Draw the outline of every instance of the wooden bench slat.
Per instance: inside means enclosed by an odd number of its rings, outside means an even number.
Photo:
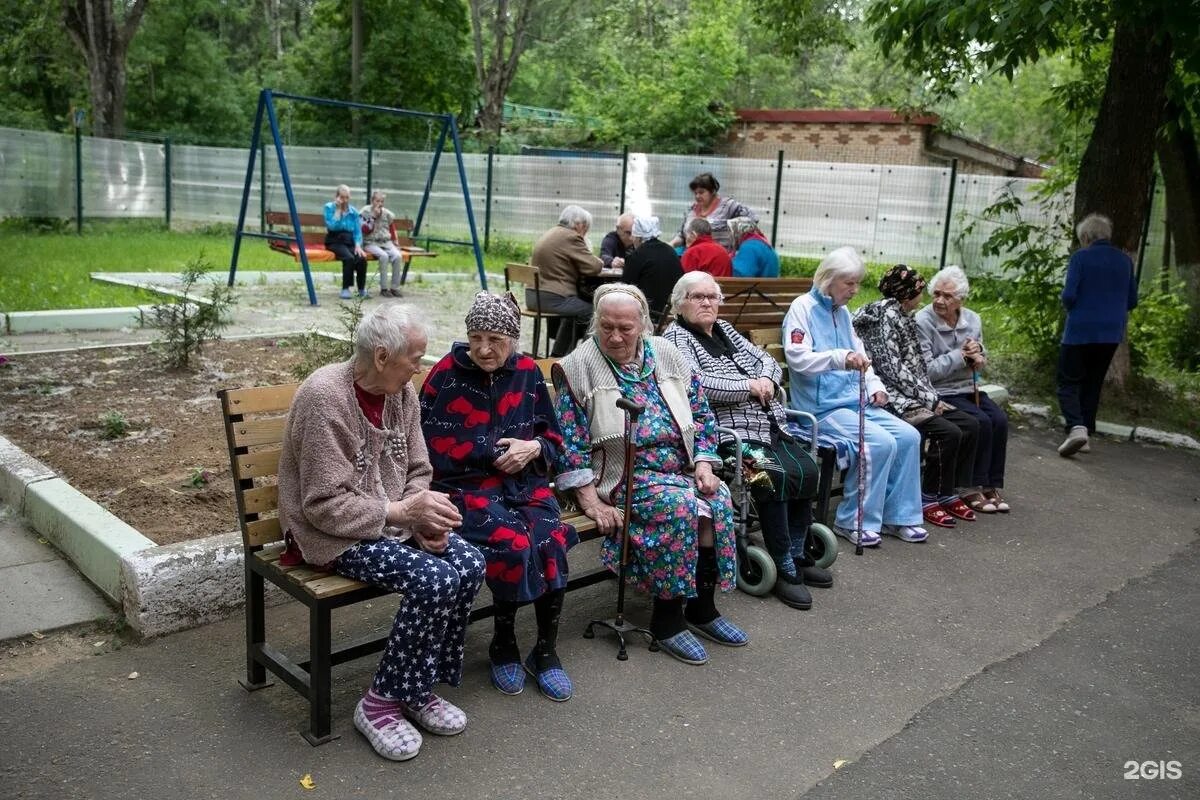
[[[235,478],[244,479],[277,475],[281,450],[280,446],[267,449],[241,455],[236,458],[235,465],[236,469]]]
[[[244,536],[247,546],[260,546],[282,541],[283,534],[278,517],[271,517],[247,522],[245,526]]]
[[[336,574],[303,584],[304,589],[314,597],[320,599],[327,598],[366,588],[368,585],[354,579]]]
[[[243,503],[246,513],[261,513],[276,510],[278,506],[278,488],[275,484],[248,489],[243,492]]]
[[[289,409],[299,383],[283,385],[232,389],[226,391],[227,403],[232,414],[245,414],[275,412],[285,412]]]
[[[286,416],[263,418],[232,423],[234,443],[236,447],[247,447],[261,445],[280,444],[282,440],[286,421]]]

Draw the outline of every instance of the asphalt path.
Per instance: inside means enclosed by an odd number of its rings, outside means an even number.
[[[833,590],[816,590],[816,608],[806,613],[735,592],[718,600],[723,612],[749,630],[753,641],[743,650],[710,647],[711,663],[692,668],[638,646],[620,663],[610,640],[579,637],[589,618],[610,615],[614,594],[611,582],[569,596],[558,649],[578,689],[570,703],[553,704],[528,687],[520,697],[501,697],[486,682],[487,622],[471,628],[465,686],[445,693],[471,716],[467,732],[450,740],[427,735],[420,757],[401,765],[381,760],[352,728],[349,717],[375,666],[367,657],[334,672],[334,723],[342,738],[313,749],[295,732],[305,724],[307,706],[283,684],[249,695],[236,682],[244,663],[241,621],[233,619],[90,658],[67,659],[0,681],[0,797],[41,798],[675,798],[1097,798],[1200,797],[1200,684],[1197,680],[1200,459],[1184,452],[1111,441],[1095,442],[1092,454],[1065,461],[1053,452],[1059,437],[1049,430],[1017,429],[1010,443],[1007,493],[1014,509],[913,546],[891,539],[860,558],[843,546]],[[336,625],[346,633],[387,626],[395,604],[381,600],[341,611]],[[293,605],[270,610],[269,625],[289,642],[301,642],[306,623]],[[1124,779],[1126,761],[1179,761],[1179,777]],[[628,611],[635,622],[648,619],[648,602],[635,594]],[[532,641],[532,621],[524,611],[517,622],[523,645]],[[571,555],[577,566],[593,562],[594,542]]]

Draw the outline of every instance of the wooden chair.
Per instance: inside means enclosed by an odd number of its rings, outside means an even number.
[[[523,296],[518,299],[522,316],[534,319],[534,329],[530,355],[537,359],[543,319],[547,322],[545,357],[550,357],[553,338],[550,327],[552,321],[560,325],[566,319],[570,324],[571,318],[563,315],[543,311],[538,308],[529,308],[524,301]],[[512,283],[520,284],[540,297],[540,270],[536,266],[518,263],[506,263],[504,270],[506,291],[512,291]]]

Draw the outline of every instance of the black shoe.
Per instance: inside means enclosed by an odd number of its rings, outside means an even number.
[[[773,588],[773,592],[785,605],[801,610],[812,609],[812,598],[810,593],[800,577],[795,577],[780,573]]]
[[[833,585],[833,576],[830,570],[814,566],[798,567],[800,575],[802,576],[803,582],[806,586],[817,588],[831,588]]]

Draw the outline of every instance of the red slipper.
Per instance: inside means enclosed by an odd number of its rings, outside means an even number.
[[[952,502],[942,503],[941,507],[955,517],[967,521],[973,521],[977,518],[975,512],[960,498],[955,498]]]
[[[923,518],[928,523],[939,527],[948,528],[954,528],[956,524],[954,517],[949,514],[941,505],[934,503],[923,507]]]

